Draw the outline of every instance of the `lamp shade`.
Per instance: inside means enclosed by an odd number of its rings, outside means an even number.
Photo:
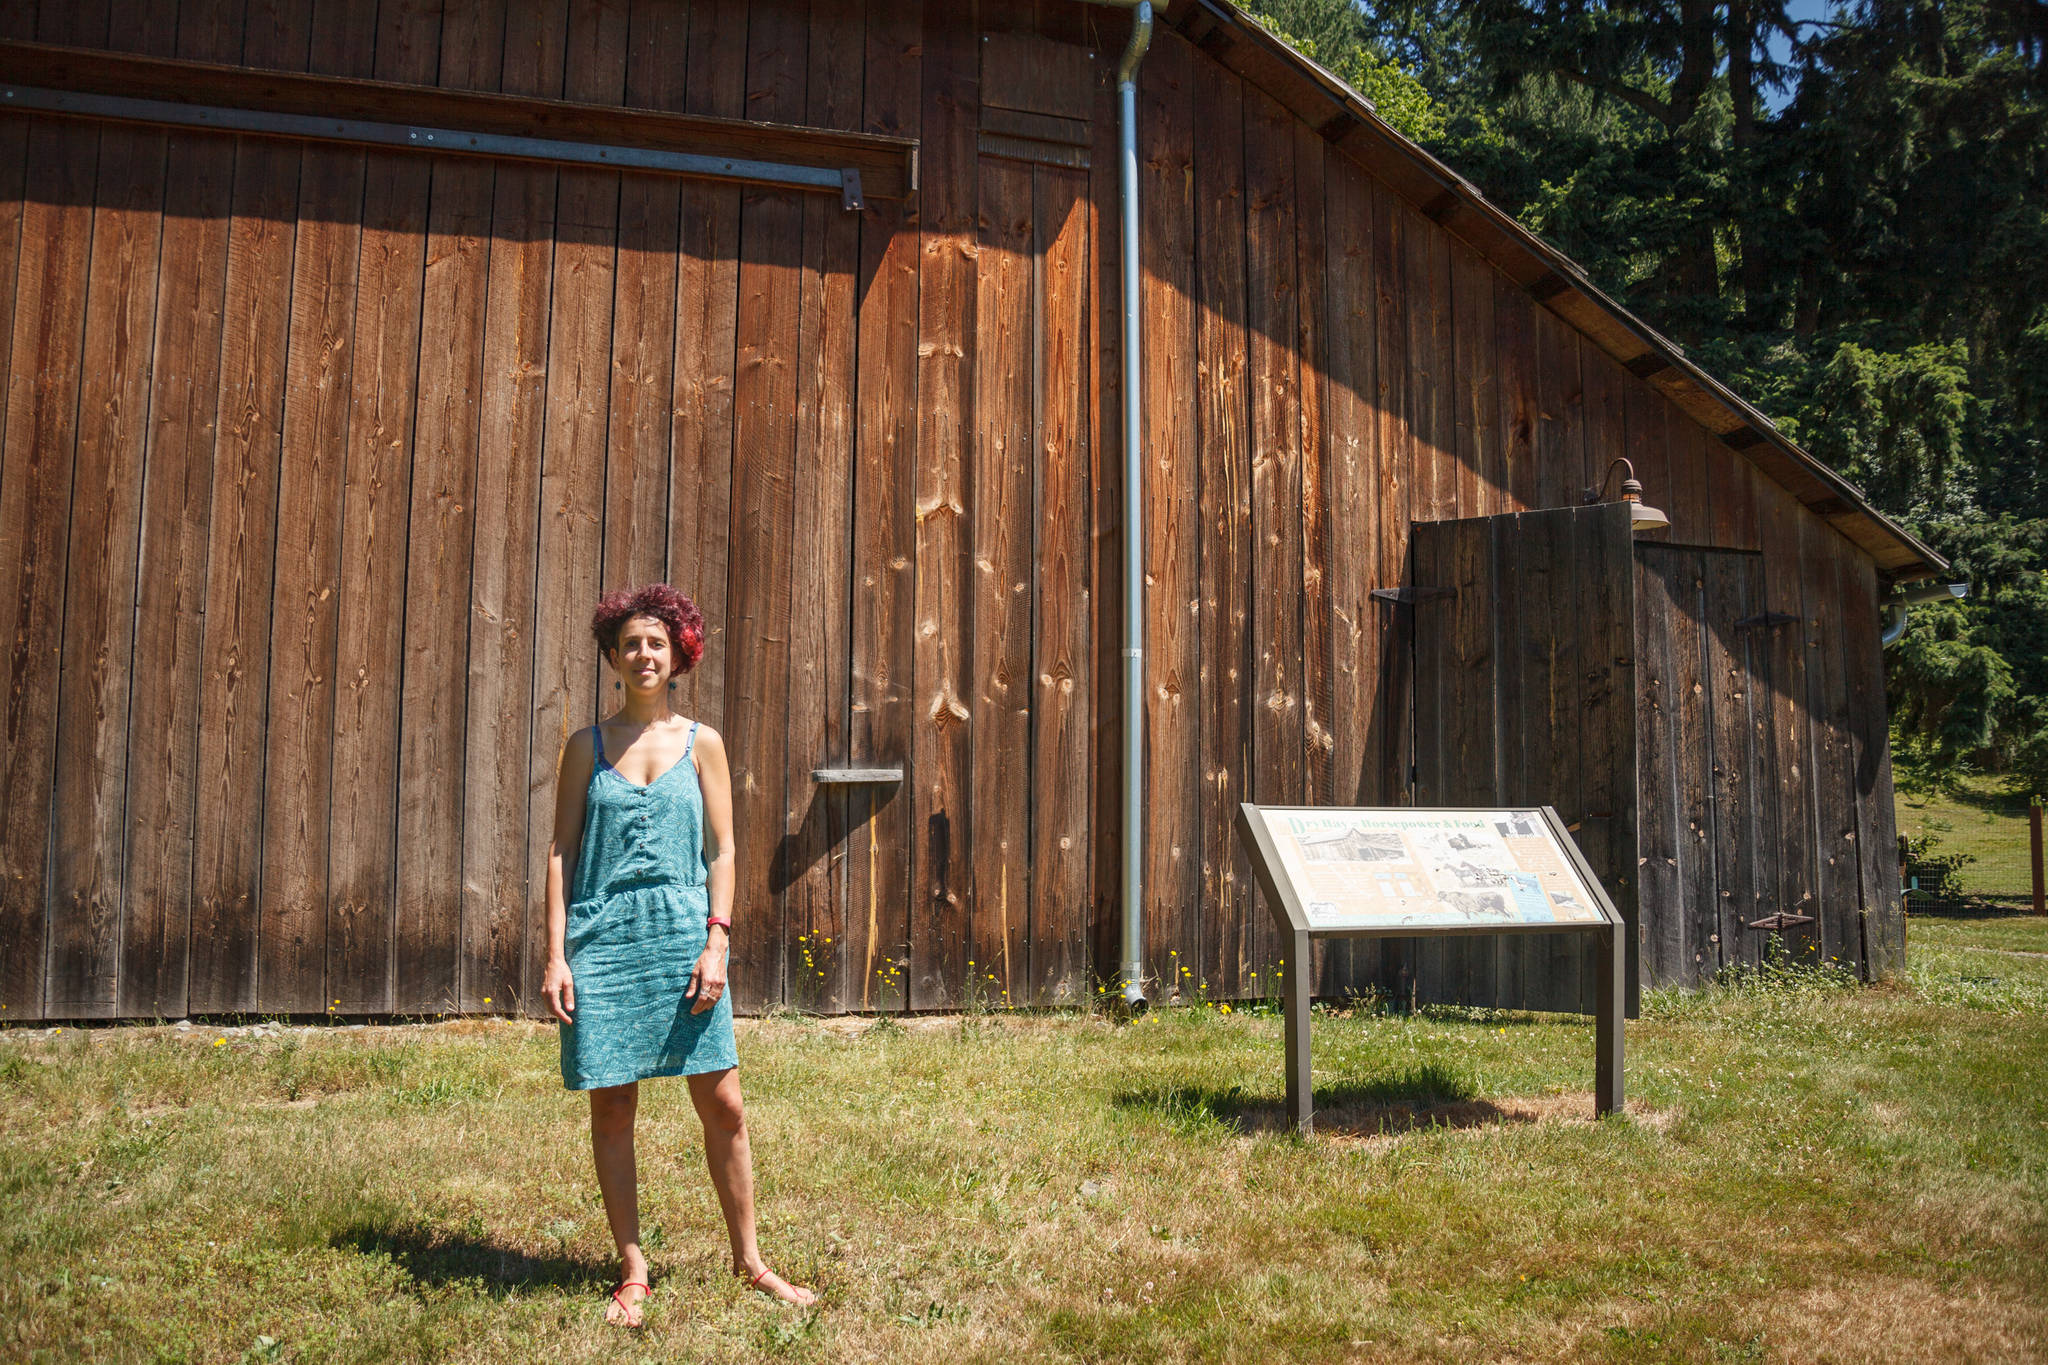
[[[1668,517],[1661,510],[1632,499],[1629,503],[1632,534],[1643,534],[1667,529],[1670,525]]]

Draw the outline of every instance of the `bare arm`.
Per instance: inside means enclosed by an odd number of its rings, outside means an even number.
[[[707,870],[707,887],[711,918],[731,918],[735,890],[736,864],[733,833],[731,781],[728,759],[721,735],[709,727],[700,725],[694,756],[697,766],[704,813],[703,852]],[[697,966],[687,993],[695,999],[694,1013],[710,1008],[726,988],[726,959],[729,937],[723,926],[710,927],[705,950]]]
[[[566,891],[574,877],[585,816],[586,793],[594,767],[594,748],[589,727],[572,732],[559,759],[554,829],[548,855],[546,893],[549,953],[543,992],[553,1013],[564,1023],[570,1022],[574,1006],[573,982],[566,959]]]

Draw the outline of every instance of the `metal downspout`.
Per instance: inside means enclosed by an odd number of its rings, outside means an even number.
[[[1117,71],[1120,112],[1120,170],[1122,225],[1122,376],[1124,423],[1124,570],[1122,866],[1122,953],[1123,999],[1133,1010],[1144,1010],[1142,917],[1145,834],[1142,794],[1145,776],[1143,517],[1143,418],[1141,398],[1141,295],[1135,99],[1137,69],[1149,46],[1153,20],[1151,3],[1142,0],[1133,7],[1133,29]]]

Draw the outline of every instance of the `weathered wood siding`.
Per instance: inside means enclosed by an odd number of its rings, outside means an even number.
[[[1416,725],[1409,622],[1368,595],[1405,577],[1410,523],[1574,504],[1615,454],[1629,454],[1678,541],[1762,551],[1766,597],[1800,625],[1772,637],[1781,860],[1757,873],[1755,893],[1827,904],[1814,949],[1881,970],[1901,951],[1872,560],[1253,79],[1162,27],[1141,75],[1149,615],[1145,715],[1120,715],[1121,514],[1114,66],[1128,16],[1063,0],[988,7],[853,0],[427,0],[378,8],[327,0],[23,3],[0,10],[0,35],[288,70],[902,134],[921,140],[922,193],[846,215],[831,198],[654,177],[0,114],[0,705],[0,1001],[7,1019],[174,1016],[197,1010],[536,1010],[544,921],[539,893],[561,742],[609,706],[584,623],[597,589],[665,575],[704,606],[712,638],[677,705],[722,730],[733,754],[740,855],[735,995],[743,1008],[885,1009],[1083,996],[1115,961],[1120,727],[1148,731],[1147,968],[1172,990],[1263,995],[1282,971],[1313,970],[1323,991],[1384,979],[1381,947],[1358,943],[1284,965],[1229,828],[1237,801],[1410,801]],[[817,788],[813,766],[903,762],[902,787]],[[1585,583],[1563,580],[1551,610],[1569,622]]]

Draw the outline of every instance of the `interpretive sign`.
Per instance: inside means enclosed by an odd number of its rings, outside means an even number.
[[[1622,1107],[1622,1023],[1625,993],[1624,923],[1552,808],[1476,809],[1281,807],[1245,803],[1236,819],[1239,836],[1298,970],[1286,974],[1288,1102],[1296,1127],[1307,1133],[1313,1124],[1309,1056],[1310,944],[1312,938],[1589,931],[1598,934],[1596,1111],[1604,1115]]]
[[[1526,924],[1560,928],[1605,922],[1591,889],[1582,881],[1539,810],[1446,810],[1247,807],[1262,821],[1287,877],[1298,892],[1310,931],[1357,929],[1484,929]]]

